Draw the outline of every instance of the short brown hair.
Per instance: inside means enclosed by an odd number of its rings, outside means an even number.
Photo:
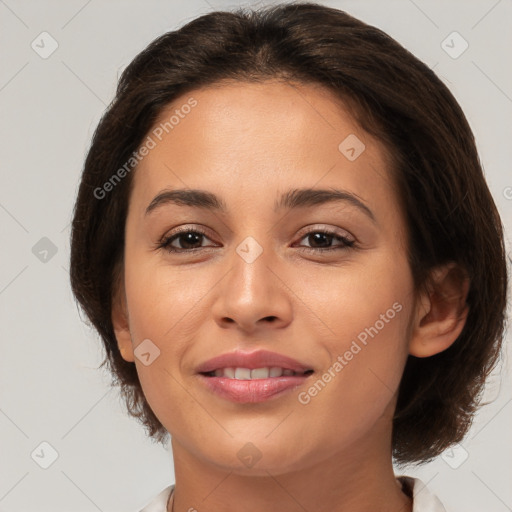
[[[429,358],[408,357],[401,383],[393,424],[393,456],[398,464],[428,461],[456,442],[460,442],[469,428],[487,377],[498,360],[504,334],[507,297],[507,271],[502,223],[485,181],[471,129],[458,103],[435,73],[385,33],[335,9],[311,3],[292,3],[251,10],[208,13],[156,39],[130,63],[120,78],[115,98],[97,126],[84,166],[72,224],[70,275],[73,293],[101,337],[106,350],[105,360],[126,402],[128,411],[145,425],[150,436],[162,443],[168,434],[145,400],[134,364],[121,358],[111,320],[112,302],[122,270],[125,224],[133,172],[128,173],[103,200],[96,192],[130,159],[169,102],[188,92],[227,80],[246,81],[282,80],[323,85],[352,107],[362,128],[384,142],[393,158],[392,172],[406,218],[408,230],[408,255],[416,291],[427,284],[430,269],[447,262],[456,262],[471,278],[467,300],[470,310],[463,332],[447,350]]]

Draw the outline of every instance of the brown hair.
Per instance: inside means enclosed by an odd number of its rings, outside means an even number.
[[[322,85],[355,107],[358,122],[368,132],[383,141],[393,157],[393,177],[399,193],[408,228],[408,254],[416,291],[427,284],[430,269],[447,262],[457,262],[471,279],[467,302],[471,308],[463,331],[449,349],[427,359],[409,356],[402,379],[393,424],[393,456],[398,464],[429,461],[453,443],[461,441],[469,428],[487,376],[498,360],[504,333],[507,298],[507,271],[501,221],[483,174],[471,130],[459,105],[435,73],[385,33],[335,9],[311,3],[294,3],[267,7],[256,11],[240,9],[234,12],[212,12],[156,39],[130,63],[120,78],[115,98],[97,126],[84,166],[72,224],[70,275],[73,293],[102,339],[106,350],[105,360],[126,402],[129,412],[145,425],[150,436],[162,443],[168,434],[145,400],[134,363],[126,362],[119,353],[111,319],[112,300],[122,271],[125,223],[133,172],[127,172],[105,198],[98,198],[98,190],[129,160],[166,106],[184,93],[226,80],[249,81],[277,79]]]

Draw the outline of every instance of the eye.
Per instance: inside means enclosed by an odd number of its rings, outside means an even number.
[[[340,235],[335,232],[327,230],[314,230],[304,235],[300,240],[306,239],[310,245],[306,246],[301,246],[302,249],[311,251],[322,252],[336,250],[345,250],[355,246],[355,241],[347,237]],[[336,240],[341,243],[333,246],[332,243]]]
[[[164,237],[161,240],[157,245],[157,248],[162,248],[169,252],[179,253],[182,252],[191,252],[203,249],[207,247],[214,247],[214,245],[203,245],[204,240],[210,240],[205,232],[198,228],[184,228],[179,231]],[[305,246],[299,246],[302,250],[318,252],[323,252],[337,250],[346,250],[355,246],[356,241],[329,230],[317,230],[309,232],[302,236],[300,240],[306,239],[309,245]],[[337,245],[332,244],[337,241]]]
[[[187,252],[197,250],[205,247],[201,242],[208,238],[205,232],[199,229],[194,229],[186,228],[163,238],[158,245],[158,248],[162,248],[170,252]]]

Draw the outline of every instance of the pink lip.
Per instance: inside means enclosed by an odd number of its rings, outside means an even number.
[[[251,403],[262,402],[281,395],[285,392],[294,389],[302,384],[310,375],[300,375],[276,377],[264,379],[244,380],[240,380],[223,377],[208,377],[200,374],[200,378],[210,390],[222,397],[237,403]]]
[[[251,352],[246,352],[238,350],[231,353],[227,353],[213,358],[199,365],[195,372],[200,373],[205,373],[213,371],[217,369],[233,367],[253,369],[267,367],[279,367],[292,370],[296,372],[302,372],[312,369],[312,367],[286,356],[277,353],[264,350],[259,350]]]
[[[264,350],[248,352],[238,350],[231,353],[224,354],[211,359],[198,366],[197,371],[202,382],[213,392],[226,399],[240,403],[252,403],[261,402],[276,397],[301,385],[311,374],[301,375],[304,371],[313,370],[310,366],[284,355]],[[218,369],[227,368],[242,368],[255,369],[264,367],[278,367],[295,371],[299,375],[275,377],[263,379],[241,380],[224,377],[207,376],[203,375]]]

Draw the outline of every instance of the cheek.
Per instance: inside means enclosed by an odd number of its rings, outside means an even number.
[[[186,423],[186,412],[190,406],[186,399],[190,397],[183,391],[180,367],[184,355],[190,347],[190,339],[192,335],[190,330],[191,322],[197,324],[196,317],[201,298],[205,294],[196,281],[190,279],[190,271],[169,268],[149,258],[137,257],[133,254],[126,260],[125,283],[129,315],[130,331],[136,355],[138,345],[144,340],[150,339],[156,348],[158,355],[148,366],[136,357],[135,361],[142,390],[149,405],[162,424],[169,430],[169,418],[173,418],[171,423],[181,425]]]
[[[403,344],[405,327],[410,314],[409,307],[412,295],[412,278],[407,261],[401,254],[393,254],[386,249],[356,256],[339,267],[319,267],[299,275],[290,273],[287,279],[296,279],[292,286],[307,307],[301,307],[321,328],[319,341],[324,334],[330,346],[338,351],[345,351],[347,343],[359,337],[362,342],[378,331],[379,339],[386,339],[385,344],[390,347]]]
[[[400,260],[398,254],[393,263],[385,253],[379,258],[374,258],[372,262],[334,271],[327,279],[315,279],[311,276],[301,276],[302,296],[308,297],[308,306],[326,329],[316,339],[318,347],[328,352],[329,361],[314,381],[315,385],[298,399],[311,414],[318,415],[326,424],[337,425],[340,419],[349,415],[351,426],[358,425],[362,429],[381,415],[397,391],[407,356],[409,319],[412,312],[412,279],[406,262]]]
[[[303,417],[312,418],[304,422],[325,433],[325,450],[338,448],[341,442],[347,447],[367,436],[371,430],[385,427],[391,420],[395,405],[396,395],[407,356],[406,345],[407,318],[408,313],[407,308],[398,301],[389,304],[386,300],[383,307],[366,304],[365,315],[352,302],[353,309],[346,309],[342,318],[332,324],[339,336],[327,345],[331,359],[327,366],[316,374],[309,387],[297,394],[297,400]],[[354,316],[350,318],[350,312],[354,312]]]
[[[193,270],[189,267],[171,267],[152,258],[134,252],[125,259],[125,286],[128,306],[130,331],[136,355],[138,345],[144,340],[149,339],[157,348],[158,355],[151,364],[146,366],[136,356],[135,361],[140,382],[146,399],[157,415],[162,411],[166,411],[170,402],[180,402],[180,409],[186,409],[186,403],[182,403],[181,398],[188,398],[179,384],[182,380],[183,361],[186,360],[201,327],[204,323],[211,308],[207,300],[208,294],[218,280],[218,274],[210,272],[206,267],[201,271]]]
[[[203,307],[202,302],[217,279],[211,272],[199,272],[190,268],[176,266],[172,268],[164,263],[151,258],[146,259],[133,257],[132,261],[127,260],[125,282],[130,320],[130,329],[135,343],[146,338],[154,339],[156,343],[163,344],[164,340],[173,340],[172,347],[178,347],[181,339],[183,330],[188,325],[192,324]]]

